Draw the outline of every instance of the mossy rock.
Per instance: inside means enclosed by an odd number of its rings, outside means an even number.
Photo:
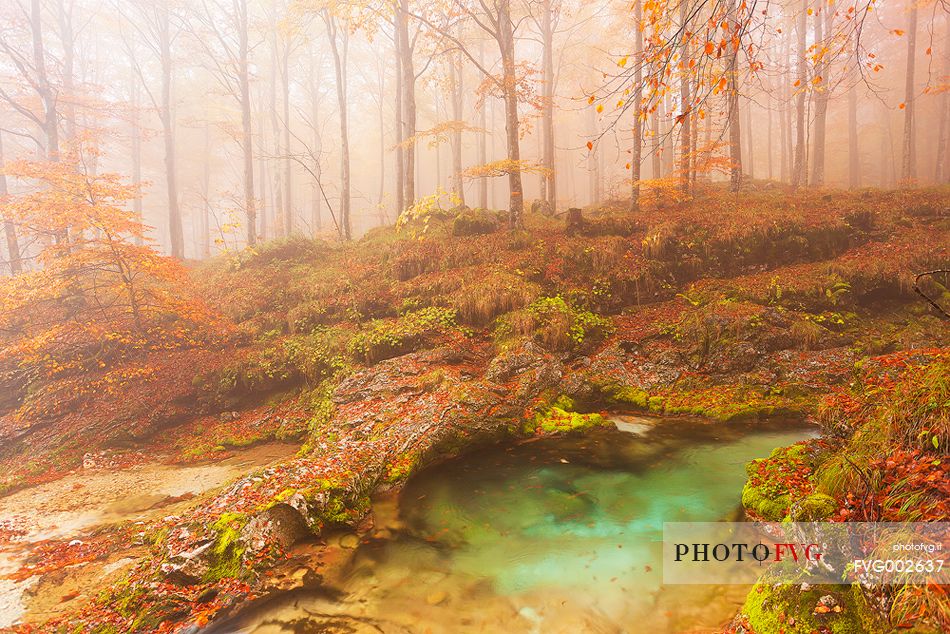
[[[203,582],[214,582],[224,578],[240,578],[243,572],[242,560],[245,548],[241,540],[241,532],[250,519],[243,513],[224,513],[210,526],[216,535],[214,543],[209,552],[208,563],[208,568],[203,578]]]
[[[790,509],[789,514],[792,521],[803,522],[811,522],[823,520],[833,514],[837,510],[838,505],[834,498],[828,495],[821,493],[812,493],[804,498],[793,503]]]
[[[751,590],[741,611],[754,632],[761,633],[811,634],[812,632],[829,631],[833,634],[876,634],[887,630],[869,606],[857,586],[813,586],[803,592],[799,584],[770,584],[767,575]],[[841,611],[815,614],[814,610],[820,598],[830,594],[841,607]]]
[[[748,481],[743,488],[741,500],[743,506],[765,520],[770,521],[781,521],[786,517],[789,506],[789,496],[785,494],[774,496],[768,494],[764,487],[751,485]]]
[[[639,388],[631,386],[624,386],[616,385],[604,390],[605,395],[610,402],[620,405],[625,405],[643,409],[649,409],[650,395],[645,391]]]
[[[495,232],[498,228],[498,224],[496,215],[484,209],[469,210],[464,211],[454,218],[452,229],[452,236],[468,236],[489,234]]]
[[[310,509],[310,515],[305,518],[311,531],[318,534],[326,528],[340,528],[346,526],[353,526],[364,517],[369,508],[370,502],[368,495],[350,489],[330,480],[321,480],[312,488],[302,493],[307,501]]]
[[[536,415],[533,425],[535,430],[539,430],[544,433],[566,433],[580,431],[607,424],[607,420],[601,415],[597,413],[586,414],[565,410],[560,407],[552,406],[547,412]]]

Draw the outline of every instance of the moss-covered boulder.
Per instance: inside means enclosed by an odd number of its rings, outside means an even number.
[[[648,409],[650,396],[648,392],[638,387],[624,385],[615,384],[602,387],[600,391],[604,396],[608,403],[621,406],[633,407],[641,409]]]
[[[838,504],[834,498],[828,495],[821,493],[812,493],[807,496],[794,502],[789,509],[789,515],[792,521],[801,522],[811,522],[820,521],[832,515],[838,509]]]
[[[874,634],[888,630],[871,609],[858,586],[810,586],[806,584],[770,584],[765,576],[750,592],[736,621],[747,632],[770,634],[781,632],[788,634],[810,634],[814,632],[829,632],[833,634]]]
[[[463,236],[482,235],[492,233],[497,230],[499,225],[496,214],[484,209],[466,209],[460,212],[455,218],[452,225],[452,236]]]
[[[256,515],[248,521],[241,531],[241,540],[248,554],[256,554],[270,548],[274,548],[278,551],[284,551],[310,532],[304,518],[298,510],[289,504],[278,502]]]
[[[537,413],[534,420],[526,423],[524,430],[528,433],[553,434],[574,432],[586,430],[596,426],[609,425],[609,421],[598,413],[581,413],[574,410],[575,404],[572,398],[562,395],[555,400],[549,407]]]
[[[757,516],[768,521],[780,521],[784,519],[789,507],[789,495],[769,493],[764,487],[753,485],[748,481],[743,488],[741,499],[743,507]]]
[[[742,505],[752,516],[768,521],[781,521],[788,518],[790,507],[813,494],[813,486],[810,479],[812,469],[809,460],[808,446],[804,442],[786,447],[776,448],[768,458],[754,460],[747,464],[746,470],[749,477],[742,491]],[[802,513],[818,514],[830,505],[825,495],[804,504]]]

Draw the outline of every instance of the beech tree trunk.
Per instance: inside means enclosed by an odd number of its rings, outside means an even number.
[[[395,88],[394,92],[395,102],[394,112],[395,122],[395,179],[396,201],[396,217],[407,207],[404,194],[405,178],[405,151],[403,147],[404,138],[403,133],[404,126],[403,117],[403,92],[402,85],[403,79],[401,65],[400,38],[397,29],[394,33],[394,48],[396,65],[395,74]]]
[[[75,64],[75,50],[74,33],[72,19],[72,5],[67,6],[64,0],[57,0],[57,16],[59,24],[59,32],[62,49],[62,93],[60,97],[64,102],[64,113],[66,138],[69,143],[74,140],[76,135],[75,94],[74,68]]]
[[[41,126],[45,137],[45,145],[40,151],[40,159],[55,162],[59,161],[59,136],[58,125],[57,96],[49,82],[46,68],[45,49],[42,27],[42,12],[40,0],[31,0],[30,18],[34,72],[36,77],[33,87],[39,97],[42,104],[44,113]],[[63,243],[67,241],[68,235],[66,231],[58,231],[51,237],[58,243]],[[48,240],[49,236],[43,236],[42,240]]]
[[[643,43],[642,28],[642,0],[635,0],[634,9],[634,50],[635,56],[634,87],[632,97],[634,101],[634,111],[633,140],[631,156],[631,191],[630,212],[637,212],[640,208],[639,201],[642,155],[642,135],[643,131],[642,118],[642,86]]]
[[[905,77],[904,124],[902,150],[902,162],[901,179],[908,184],[916,178],[915,97],[915,62],[918,16],[918,6],[916,2],[911,2],[907,31],[907,55]]]
[[[597,124],[595,110],[591,108],[587,108],[587,134],[594,142],[593,147],[589,149],[587,158],[588,180],[588,201],[590,205],[596,204],[599,199],[598,185],[599,175],[599,163],[597,159],[597,154],[598,146],[596,141],[597,131]]]
[[[541,197],[547,204],[550,213],[556,213],[557,185],[557,178],[555,166],[554,105],[554,85],[555,81],[553,57],[553,36],[554,26],[552,0],[543,0],[542,5],[541,34],[543,46],[542,121],[543,156],[543,165],[546,171],[542,173],[542,186]],[[637,0],[637,10],[639,10],[639,0]]]
[[[273,145],[273,157],[270,162],[270,178],[272,186],[274,214],[274,233],[277,238],[289,236],[289,228],[285,223],[286,214],[284,202],[283,185],[279,167],[279,158],[282,154],[281,141],[281,128],[278,116],[277,89],[279,63],[278,62],[278,28],[276,11],[272,11],[270,17],[271,43],[270,51],[269,88],[269,106],[271,133],[271,137]]]
[[[142,132],[140,120],[140,112],[141,100],[139,79],[134,69],[130,79],[131,128],[132,179],[134,184],[142,184]],[[133,200],[133,211],[137,220],[143,223],[143,205],[142,196],[138,195]],[[143,236],[137,236],[135,240],[139,246],[143,243]]]
[[[948,127],[948,116],[950,116],[950,102],[946,91],[940,95],[939,104],[939,129],[937,141],[936,156],[934,178],[936,183],[940,183],[944,182],[947,171],[946,165],[947,161]]]
[[[488,127],[488,123],[487,110],[490,105],[486,102],[487,97],[482,102],[479,111],[479,125],[480,129],[477,150],[477,158],[479,166],[487,164],[487,149],[488,137],[491,133]],[[488,198],[488,194],[489,178],[478,178],[478,206],[482,208],[488,208],[489,203]],[[480,39],[478,47],[478,58],[480,64],[484,65],[484,44]]]
[[[786,32],[784,39],[784,54],[785,60],[782,78],[782,91],[785,96],[781,101],[780,118],[781,135],[780,140],[780,180],[785,183],[790,181],[789,167],[791,162],[790,155],[791,138],[789,105],[791,90],[790,91],[791,82],[789,77],[790,59],[789,51],[790,47],[789,36]]]
[[[202,203],[201,232],[200,240],[201,254],[204,259],[210,257],[210,190],[211,168],[211,143],[210,124],[206,121],[204,127],[204,143],[202,179],[202,193],[203,199]]]
[[[680,135],[680,169],[681,189],[685,192],[689,193],[691,180],[690,167],[691,133],[691,102],[689,68],[689,53],[688,40],[686,36],[689,30],[688,19],[688,3],[683,0],[680,4],[680,24],[682,33],[681,50],[680,104],[681,112],[679,116],[681,128]]]
[[[711,167],[713,154],[712,131],[714,123],[711,117],[707,116],[705,119],[704,138],[704,150],[703,154],[707,167],[703,178],[704,182],[708,183],[712,182],[712,177],[713,173]]]
[[[384,203],[385,199],[386,167],[385,111],[386,79],[384,66],[381,64],[377,66],[378,74],[378,88],[379,94],[378,98],[379,132],[380,137],[379,150],[379,160],[380,170],[377,199],[377,207],[381,226],[387,223],[387,216]]]
[[[496,38],[499,45],[503,69],[502,84],[505,105],[506,137],[508,157],[511,164],[508,169],[509,191],[509,223],[512,228],[521,226],[523,213],[523,192],[520,162],[520,142],[516,69],[515,62],[514,29],[510,13],[510,0],[497,0],[498,14]]]
[[[321,188],[322,168],[320,157],[322,152],[322,141],[320,133],[319,116],[320,96],[315,69],[317,65],[312,46],[308,50],[310,69],[308,75],[308,87],[310,94],[310,115],[312,138],[312,146],[310,152],[310,159],[313,163],[313,167],[309,170],[314,181],[311,185],[310,209],[311,221],[311,235],[317,235],[322,229],[322,192]]]
[[[773,112],[771,91],[769,91],[767,95],[767,104],[766,108],[767,116],[767,177],[769,181],[773,180],[773,155],[774,151],[773,146]]]
[[[747,149],[747,159],[745,165],[745,169],[747,170],[750,180],[755,179],[754,158],[754,136],[752,130],[752,99],[747,99],[746,109],[745,113],[746,117],[746,134],[745,134]]]
[[[727,115],[729,130],[730,156],[730,190],[737,193],[741,187],[742,175],[742,163],[741,138],[738,81],[738,46],[734,43],[730,43],[729,48],[727,90]],[[739,24],[735,0],[731,0],[729,10],[733,34],[738,32]]]
[[[667,97],[660,103],[661,111],[661,126],[663,119],[669,119],[669,126],[663,131],[662,136],[663,141],[662,146],[662,168],[664,175],[672,175],[675,166],[674,145],[673,133],[675,125],[674,119],[672,115],[672,105]]]
[[[414,204],[415,200],[415,147],[416,123],[415,72],[413,62],[413,48],[410,42],[408,28],[409,6],[408,0],[399,0],[395,14],[395,28],[397,36],[400,62],[402,96],[401,105],[402,134],[403,172],[403,207],[400,212]]]
[[[33,58],[36,81],[35,90],[38,94],[44,108],[43,129],[46,140],[44,151],[46,160],[57,161],[59,153],[57,99],[49,83],[46,69],[45,48],[42,30],[42,16],[40,0],[32,0],[30,18],[32,36]]]
[[[22,272],[22,261],[15,224],[8,217],[4,216],[3,223],[7,249],[9,266],[11,275],[15,276]],[[5,173],[3,172],[4,158],[2,139],[2,133],[0,133],[0,205],[6,202],[8,194],[8,187]]]
[[[257,156],[257,194],[260,204],[258,208],[258,223],[257,236],[259,240],[265,241],[270,238],[268,216],[268,199],[269,193],[267,186],[268,160],[262,156]],[[262,109],[265,102],[262,85],[258,84],[257,98],[260,108],[256,114],[257,137],[259,141],[259,147],[263,147],[265,136],[265,117]]]
[[[345,28],[342,33],[343,45],[343,51],[341,55],[337,34],[338,30],[336,19],[325,10],[324,17],[333,56],[336,81],[336,89],[338,101],[341,141],[341,160],[340,167],[341,177],[340,218],[342,238],[348,241],[352,236],[350,214],[350,192],[351,186],[346,85],[345,59],[347,44],[347,33]]]
[[[180,259],[184,258],[184,243],[182,221],[178,197],[175,133],[171,100],[173,63],[171,55],[170,17],[167,7],[163,7],[160,15],[158,29],[159,50],[162,78],[160,118],[163,132],[167,203],[168,207],[169,238],[172,257]]]
[[[290,72],[289,65],[290,43],[284,41],[281,59],[281,70],[283,106],[283,163],[284,181],[283,185],[284,197],[284,224],[288,236],[294,234],[293,183],[293,166],[291,142],[290,91]]]
[[[940,119],[936,162],[935,169],[935,182],[939,184],[950,180],[950,170],[948,170],[948,152],[950,144],[950,91],[945,90],[941,94],[939,100],[939,115]],[[950,48],[946,48],[944,53],[943,66],[943,77],[950,76]],[[950,19],[947,20],[948,31],[950,31]]]
[[[826,125],[830,84],[827,75],[828,66],[826,62],[822,60],[817,65],[816,72],[821,80],[816,83],[814,135],[814,143],[811,182],[811,186],[820,187],[824,184],[826,133]],[[826,18],[832,14],[827,7],[819,4],[814,14],[815,36],[815,41],[820,47],[825,37],[825,31],[824,26],[828,25],[830,34],[830,21]]]
[[[238,39],[238,67],[237,72],[240,95],[242,128],[242,145],[244,164],[244,187],[245,211],[247,222],[247,245],[252,247],[256,245],[256,224],[257,220],[256,203],[254,192],[253,158],[253,137],[249,72],[248,13],[247,0],[234,0],[237,13]]]
[[[450,68],[452,119],[458,122],[462,120],[464,103],[463,96],[463,86],[461,61],[460,56],[456,55],[450,59]],[[462,136],[461,129],[455,128],[452,132],[452,140],[451,144],[452,154],[452,169],[453,191],[463,206],[465,202],[465,198],[462,168]]]
[[[861,177],[858,133],[857,116],[857,90],[856,85],[852,85],[848,92],[848,128],[849,150],[849,187],[853,189],[861,187]]]
[[[490,126],[489,130],[490,152],[489,156],[493,158],[496,156],[496,149],[495,128],[497,124],[496,104],[494,99],[488,102],[490,107],[489,118]],[[496,188],[494,178],[489,179],[482,179],[487,181],[487,185],[489,193],[490,205],[492,209],[496,209]]]
[[[805,118],[805,110],[807,79],[806,52],[806,37],[808,0],[803,0],[798,22],[798,45],[797,52],[798,78],[796,106],[796,141],[794,153],[794,161],[791,182],[791,187],[796,188],[803,184],[805,180],[805,155],[806,151]]]

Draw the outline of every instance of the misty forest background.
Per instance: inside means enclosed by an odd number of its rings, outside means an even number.
[[[950,176],[946,158],[950,131],[948,17],[945,2],[744,2],[703,0],[585,3],[556,0],[329,2],[269,0],[118,0],[10,0],[0,10],[0,133],[2,161],[67,159],[81,174],[119,174],[121,183],[142,185],[123,198],[148,227],[143,237],[177,258],[200,258],[289,234],[357,237],[376,226],[389,224],[414,204],[512,209],[515,214],[523,204],[549,211],[630,198],[633,190],[651,191],[662,203],[711,180],[767,179],[801,187],[882,187],[945,182]],[[5,275],[39,267],[37,256],[54,237],[7,209],[0,269]],[[0,197],[34,192],[39,179],[27,170],[8,169],[0,181]]]

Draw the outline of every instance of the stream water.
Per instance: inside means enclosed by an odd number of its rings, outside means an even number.
[[[379,501],[374,508],[377,531],[365,540],[335,578],[325,579],[321,589],[286,592],[238,615],[225,629],[256,634],[268,632],[713,632],[734,614],[748,589],[743,587],[662,586],[660,544],[663,521],[713,521],[736,517],[746,462],[813,434],[811,429],[786,425],[717,425],[679,420],[650,420],[617,418],[618,429],[599,429],[582,436],[568,436],[490,447],[424,471],[410,481],[397,500]]]
[[[132,543],[107,558],[67,568],[43,580],[36,576],[17,581],[8,577],[25,564],[33,549],[44,540],[82,541],[87,533],[101,527],[128,521],[141,523],[180,512],[197,502],[203,496],[255,469],[294,455],[299,448],[297,444],[272,442],[237,451],[220,461],[185,466],[150,462],[123,469],[83,469],[57,480],[23,489],[0,499],[0,526],[18,529],[23,533],[9,543],[0,542],[0,631],[18,622],[24,617],[49,618],[94,595],[105,582],[124,573],[143,553]]]

